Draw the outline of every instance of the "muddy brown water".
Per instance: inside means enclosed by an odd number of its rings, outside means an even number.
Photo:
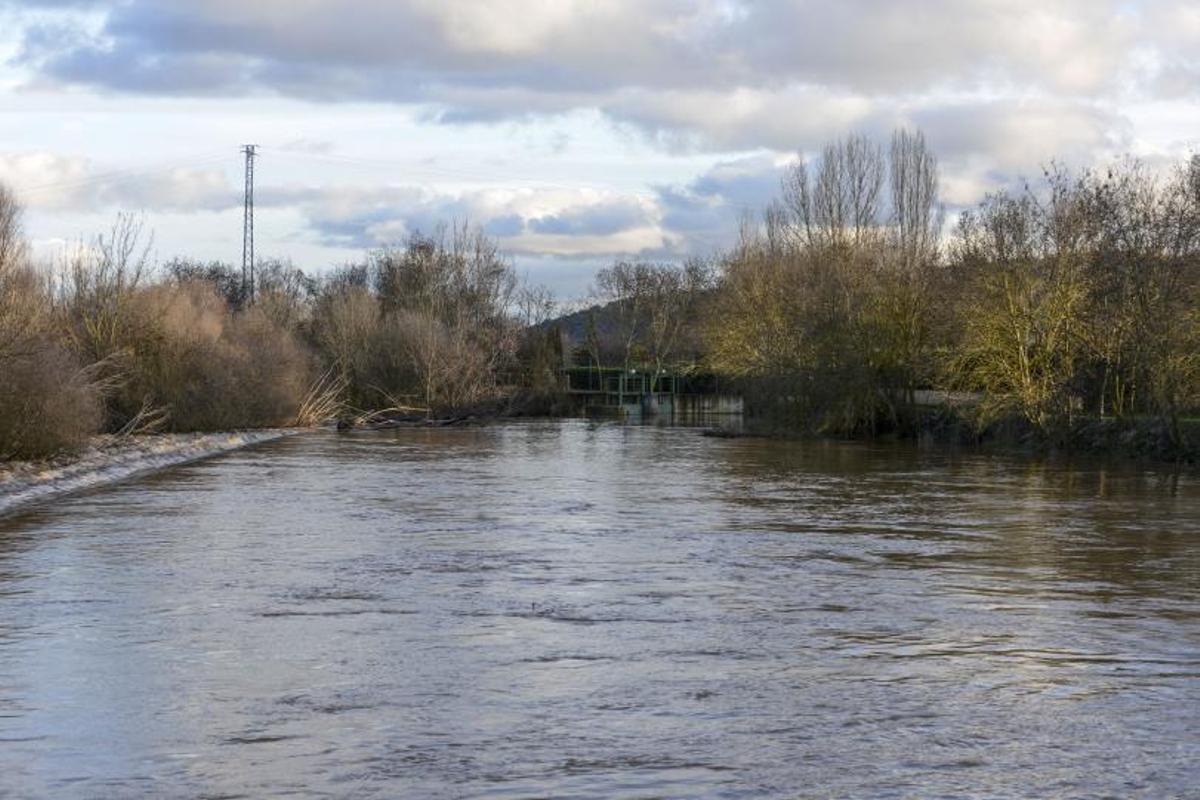
[[[579,422],[541,422],[480,428],[299,435],[56,501],[0,521],[0,797],[31,797],[1120,797],[1200,797],[1200,482],[1192,475],[1124,466],[1049,463],[890,446],[704,438],[695,431]]]

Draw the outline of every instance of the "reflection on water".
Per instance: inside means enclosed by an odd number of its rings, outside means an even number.
[[[851,444],[807,444],[704,438],[694,431],[584,423],[530,423],[488,428],[304,435],[175,469],[0,521],[0,796],[615,797],[906,796],[1188,796],[1200,783],[1200,484],[1192,477],[1141,470],[1059,465]]]

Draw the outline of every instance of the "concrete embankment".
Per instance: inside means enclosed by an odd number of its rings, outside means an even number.
[[[35,502],[43,501],[67,493],[117,482],[138,474],[208,457],[249,445],[282,437],[297,432],[294,428],[252,431],[194,434],[163,434],[122,438],[97,437],[87,449],[79,455],[42,462],[0,462],[0,516]]]

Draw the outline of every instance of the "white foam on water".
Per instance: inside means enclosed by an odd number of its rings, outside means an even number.
[[[117,482],[137,474],[200,459],[249,445],[278,438],[297,431],[287,429],[200,434],[167,434],[142,436],[125,439],[101,438],[77,457],[49,463],[18,462],[0,465],[0,515],[30,503],[66,493]]]

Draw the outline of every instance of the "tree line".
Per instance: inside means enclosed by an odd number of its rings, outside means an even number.
[[[370,253],[367,258],[317,278],[281,260],[258,264],[255,295],[251,303],[238,268],[177,258],[160,265],[151,263],[151,240],[138,217],[121,214],[110,231],[74,249],[52,270],[34,267],[21,228],[21,208],[12,193],[0,187],[0,459],[45,457],[79,448],[95,433],[217,430],[317,423],[335,414],[399,413],[433,415],[481,409],[508,411],[523,397],[513,386],[544,388],[556,383],[561,350],[537,325],[548,318],[553,307],[548,291],[524,284],[492,240],[468,225],[451,227]]]
[[[766,210],[760,225],[748,226],[727,261],[708,327],[714,368],[744,376],[767,390],[769,412],[790,415],[798,425],[834,433],[910,432],[929,421],[928,392],[945,399],[969,397],[956,411],[978,431],[1012,423],[1039,438],[1063,444],[1095,420],[1154,421],[1174,445],[1183,444],[1185,416],[1200,408],[1200,157],[1194,157],[1162,178],[1129,158],[1102,170],[1071,171],[1055,164],[1020,191],[995,193],[961,216],[949,236],[943,235],[936,159],[920,134],[898,131],[886,148],[858,136],[827,146],[816,166],[802,162],[789,169],[780,198]]]
[[[436,414],[474,408],[550,410],[566,362],[640,370],[652,376],[687,369],[718,374],[743,392],[749,414],[784,430],[851,436],[940,432],[977,439],[998,431],[1060,445],[1136,430],[1151,431],[1161,451],[1195,452],[1200,395],[1200,155],[1159,172],[1129,158],[1102,169],[1071,170],[1056,164],[1018,190],[994,193],[950,223],[940,203],[938,161],[921,133],[899,130],[886,143],[852,135],[787,168],[778,195],[759,216],[745,219],[730,251],[676,265],[622,260],[600,271],[569,336],[552,323],[559,307],[548,291],[522,282],[495,242],[475,228],[458,224],[372,252],[361,261],[314,276],[280,260],[260,263],[254,302],[245,295],[240,269],[181,258],[152,266],[149,238],[136,217],[121,216],[109,232],[76,249],[53,270],[33,268],[21,228],[20,206],[10,191],[0,191],[0,457],[41,456],[74,447],[96,431],[201,430],[312,422],[339,409]]]
[[[849,436],[944,434],[971,440],[998,434],[1062,446],[1101,445],[1132,430],[1150,437],[1146,449],[1163,453],[1197,452],[1200,373],[1200,155],[1159,174],[1128,157],[1102,169],[1070,170],[1056,163],[1018,190],[994,193],[950,223],[940,202],[938,161],[920,132],[899,130],[884,144],[856,134],[829,144],[814,158],[788,167],[778,195],[758,217],[744,219],[736,246],[711,260],[681,266],[621,263],[600,272],[594,294],[608,324],[598,336],[594,310],[582,337],[588,362],[662,370],[664,359],[737,379],[752,416],[782,430]]]

